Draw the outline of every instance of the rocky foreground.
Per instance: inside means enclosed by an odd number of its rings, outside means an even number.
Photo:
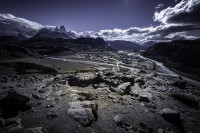
[[[175,132],[199,133],[200,129],[200,117],[199,104],[200,88],[179,78],[168,77],[159,75],[155,72],[140,70],[132,70],[122,69],[118,70],[114,67],[90,66],[90,70],[83,70],[66,72],[52,71],[41,71],[46,69],[41,69],[41,67],[37,67],[40,71],[27,68],[19,71],[14,65],[5,65],[1,66],[2,73],[0,76],[0,132],[5,133],[67,133],[78,133],[83,132],[87,133],[114,132],[122,133],[127,132],[150,133],[156,132],[160,133]],[[60,67],[58,63],[56,67]]]

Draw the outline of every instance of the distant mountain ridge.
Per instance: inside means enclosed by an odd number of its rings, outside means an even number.
[[[116,40],[114,41],[107,41],[110,47],[116,50],[143,50],[146,48],[134,42],[120,40]]]

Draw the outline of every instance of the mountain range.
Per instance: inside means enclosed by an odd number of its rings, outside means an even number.
[[[6,36],[0,37],[0,58],[1,60],[11,58],[19,58],[31,56],[39,57],[43,55],[62,55],[74,54],[80,52],[86,52],[103,51],[112,50],[105,41],[101,38],[83,38],[85,37],[76,38],[74,37],[72,32],[66,32],[62,26],[59,30],[57,27],[57,31],[55,31],[44,29],[40,30],[36,35],[28,39],[20,33],[17,37],[10,36]],[[72,33],[68,35],[67,33]]]

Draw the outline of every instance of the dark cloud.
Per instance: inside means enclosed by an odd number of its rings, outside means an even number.
[[[196,25],[162,25],[155,28],[157,29],[153,32],[149,33],[150,35],[154,35],[159,34],[163,36],[166,36],[173,33],[183,32],[190,31],[200,30],[200,26]]]
[[[166,36],[163,36],[159,34],[155,35],[151,35],[147,36],[144,40],[151,41],[165,41],[175,40],[179,39],[177,40],[192,39],[196,39],[198,38],[194,36],[190,36],[186,34],[188,33],[182,32],[180,33],[173,33]]]
[[[156,12],[154,15],[154,20],[160,22],[167,24],[167,23],[182,24],[195,24],[200,25],[200,16],[199,18],[200,12],[200,0],[182,0],[182,1],[178,3],[175,7],[169,7],[159,12]]]
[[[156,11],[154,15],[154,21],[160,22],[160,26],[142,28],[134,27],[127,29],[102,30],[99,32],[91,35],[95,36],[95,34],[106,39],[114,40],[119,38],[123,40],[134,41],[146,41],[151,40],[158,41],[178,39],[194,39],[197,37],[187,35],[187,32],[192,31],[196,31],[200,30],[200,19],[199,15],[200,11],[200,0],[182,0],[173,7],[169,7],[158,12]],[[162,4],[158,4],[160,5],[156,6],[157,9],[163,6]]]

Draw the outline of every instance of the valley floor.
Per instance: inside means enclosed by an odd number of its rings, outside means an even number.
[[[169,132],[185,132],[198,133],[200,130],[200,112],[199,108],[200,88],[191,83],[185,81],[178,77],[174,77],[157,74],[156,70],[142,70],[139,68],[130,70],[125,68],[108,65],[88,64],[77,62],[57,60],[48,58],[39,59],[27,58],[0,62],[0,132],[11,133],[15,132],[26,133],[89,133],[99,133],[103,132],[108,133],[112,132],[121,133],[127,132],[150,133],[156,132],[160,133]]]

